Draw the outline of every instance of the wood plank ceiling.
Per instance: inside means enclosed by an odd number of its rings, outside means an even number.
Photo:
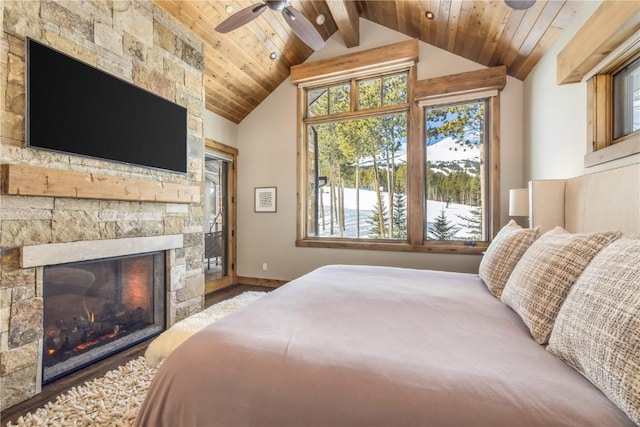
[[[316,27],[325,40],[338,31],[347,47],[357,46],[359,42],[358,17],[377,23],[486,66],[507,65],[508,75],[524,80],[544,53],[553,43],[580,6],[579,1],[551,0],[538,0],[528,10],[513,10],[501,0],[470,0],[376,1],[353,0],[302,1],[291,0],[290,4],[314,23],[318,14],[325,14],[325,23]],[[227,34],[219,34],[213,29],[231,14],[262,0],[196,0],[153,0],[156,4],[174,17],[184,26],[192,30],[205,44],[205,84],[207,109],[238,124],[289,76],[290,67],[304,62],[314,52],[294,35],[280,13],[268,9],[255,20]],[[427,11],[433,12],[434,18],[430,20],[425,17]],[[276,53],[276,59],[269,59],[272,52]],[[227,5],[232,7],[232,13],[226,11]]]

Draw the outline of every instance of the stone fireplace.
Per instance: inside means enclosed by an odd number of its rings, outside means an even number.
[[[151,1],[143,0],[114,2],[98,0],[64,1],[41,0],[0,2],[3,30],[0,35],[0,84],[4,89],[0,106],[0,165],[0,411],[39,394],[43,381],[43,350],[61,350],[65,339],[69,342],[84,338],[90,343],[114,332],[122,336],[130,324],[139,325],[147,323],[155,331],[201,310],[204,302],[202,189],[204,156],[204,51],[202,42]],[[25,40],[26,36],[187,108],[188,169],[185,175],[59,153],[35,150],[27,146],[25,135]],[[161,269],[165,275],[163,295],[145,296],[148,303],[138,302],[130,307],[120,299],[131,290],[108,288],[119,280],[113,275],[99,284],[102,267],[87,267],[86,262],[155,252],[153,277]],[[84,300],[76,295],[69,314],[58,313],[56,321],[45,320],[49,291],[57,298],[74,292],[82,289]],[[87,273],[61,271],[57,267],[73,268]],[[163,314],[157,312],[159,299],[165,302]],[[100,300],[107,295],[116,297],[112,303]],[[48,283],[50,277],[59,287],[51,290]],[[131,268],[126,262],[120,262],[120,270]],[[103,357],[99,352],[90,356],[92,360]]]
[[[49,382],[162,332],[165,325],[165,257],[163,251],[150,254],[143,254],[58,265],[45,266],[43,277],[43,319],[42,384]]]
[[[35,269],[42,303],[38,305],[38,312],[34,312],[34,306],[28,313],[30,319],[38,319],[38,325],[31,325],[27,322],[18,322],[20,316],[17,312],[10,320],[16,320],[16,327],[10,341],[36,338],[37,345],[33,350],[36,356],[36,390],[47,383],[142,341],[156,335],[180,318],[180,307],[185,304],[175,302],[176,296],[182,299],[186,286],[184,264],[176,255],[184,250],[184,234],[134,237],[117,239],[91,240],[21,246],[19,253],[19,263],[23,270]],[[199,305],[188,311],[199,311]]]

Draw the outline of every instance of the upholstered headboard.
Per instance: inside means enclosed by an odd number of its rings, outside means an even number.
[[[640,163],[619,168],[568,179],[530,181],[529,186],[530,225],[542,227],[542,233],[558,225],[573,233],[611,230],[615,229],[620,230],[626,235],[640,235]]]

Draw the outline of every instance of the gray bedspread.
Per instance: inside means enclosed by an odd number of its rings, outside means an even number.
[[[491,295],[477,275],[384,267],[354,266],[326,266],[293,281],[197,333],[175,350],[164,362],[152,384],[135,424],[139,426],[486,426],[610,426],[633,425],[629,419],[586,379],[535,342],[516,313]]]

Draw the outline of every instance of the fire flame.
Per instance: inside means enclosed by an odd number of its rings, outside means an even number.
[[[95,317],[94,318],[94,313],[88,309],[86,303],[86,301],[83,297],[82,303],[86,316],[87,320],[91,323],[94,323]]]
[[[54,349],[48,349],[47,352],[47,354],[51,356],[52,355],[56,353],[56,350]]]
[[[97,339],[96,341],[89,341],[84,343],[78,344],[75,348],[79,350],[83,350],[94,345],[98,344],[98,343]]]

